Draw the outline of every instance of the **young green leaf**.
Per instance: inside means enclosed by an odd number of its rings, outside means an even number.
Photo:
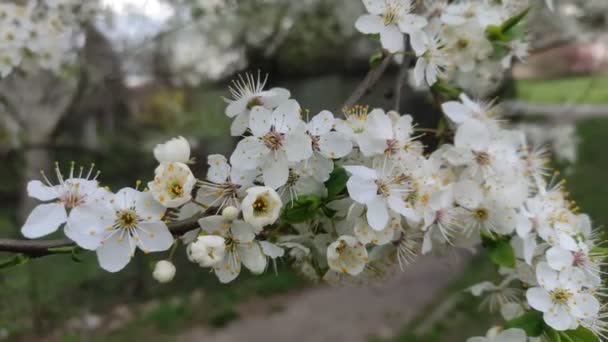
[[[287,204],[282,214],[282,219],[287,223],[301,223],[311,219],[318,215],[320,211],[321,204],[321,200],[318,196],[312,195],[303,195],[305,196],[300,196],[292,202]]]
[[[544,328],[543,313],[536,311],[530,311],[507,322],[504,327],[505,329],[516,328],[521,329],[525,331],[527,336],[536,337],[540,336],[543,332]]]
[[[492,240],[484,237],[483,242],[483,246],[487,249],[491,260],[497,265],[509,268],[514,268],[516,264],[515,253],[511,245],[509,240],[504,239],[500,239]]]
[[[330,175],[330,178],[325,182],[325,186],[327,190],[327,201],[330,201],[334,199],[341,193],[346,189],[346,183],[349,177],[345,169],[341,167],[338,167],[333,170]]]

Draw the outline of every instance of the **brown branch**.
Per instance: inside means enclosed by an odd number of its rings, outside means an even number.
[[[501,104],[504,108],[506,114],[511,116],[518,115],[522,115],[526,116],[531,115],[537,115],[554,119],[558,121],[575,121],[584,119],[608,116],[608,105],[576,104],[571,105],[557,104],[540,104],[515,101],[508,101]]]
[[[17,253],[26,255],[30,257],[35,258],[55,254],[64,253],[64,250],[56,250],[56,249],[68,247],[76,247],[75,243],[68,239],[46,240],[34,240],[12,239],[0,239],[0,252]],[[193,218],[168,224],[168,228],[174,236],[180,236],[199,227],[198,220],[201,216],[197,216]]]
[[[354,91],[342,106],[342,109],[346,108],[351,107],[356,104],[363,97],[367,94],[370,90],[378,81],[384,73],[390,64],[392,57],[392,55],[388,53],[384,53],[383,57],[379,64],[375,67],[371,69],[363,80]]]
[[[409,69],[411,60],[411,54],[409,53],[411,50],[409,47],[409,35],[404,35],[404,41],[405,51],[403,57],[395,83],[394,96],[395,96],[394,103],[394,110],[399,113],[401,108],[402,93],[403,89]]]

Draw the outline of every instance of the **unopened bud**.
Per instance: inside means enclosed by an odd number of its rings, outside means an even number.
[[[228,220],[234,220],[238,217],[239,213],[239,211],[236,207],[232,206],[228,206],[224,208],[222,212],[222,216]]]
[[[167,283],[171,281],[174,277],[176,272],[176,268],[170,261],[166,260],[162,260],[157,262],[152,275],[158,282],[163,283]]]

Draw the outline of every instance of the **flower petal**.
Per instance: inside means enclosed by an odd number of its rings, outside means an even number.
[[[379,231],[385,229],[389,219],[388,214],[388,209],[386,203],[383,199],[378,196],[377,195],[375,199],[367,203],[367,213],[366,215],[368,222],[373,229]]]
[[[377,192],[378,188],[377,185],[373,179],[367,179],[361,178],[357,176],[353,176],[348,179],[347,183],[347,187],[349,195],[353,200],[360,203],[365,204],[373,200],[377,197]]]
[[[264,184],[269,187],[276,189],[285,184],[287,181],[289,175],[289,171],[288,162],[286,158],[285,153],[278,152],[274,158],[269,158],[262,166]]]
[[[384,24],[379,15],[366,14],[359,17],[355,23],[355,26],[358,31],[364,34],[375,34],[379,33],[383,30]]]
[[[55,199],[59,197],[59,193],[57,191],[56,187],[52,186],[48,186],[37,180],[32,181],[28,182],[27,187],[28,196],[43,201],[47,201]]]
[[[531,307],[538,311],[545,312],[549,311],[553,305],[552,301],[551,296],[548,291],[540,287],[535,287],[527,290],[526,294],[526,298]]]
[[[352,142],[346,137],[342,134],[337,132],[330,132],[320,137],[319,143],[319,149],[322,154],[327,158],[336,159],[341,158],[349,154],[352,150]]]
[[[380,39],[383,47],[389,51],[389,52],[393,53],[404,50],[404,43],[403,34],[396,25],[392,25],[384,28],[380,33]]]
[[[237,251],[241,260],[245,267],[255,274],[260,274],[265,270],[267,263],[267,258],[263,253],[258,243],[254,242],[250,242],[246,243],[239,243],[237,246]]]
[[[146,253],[151,252],[158,252],[167,250],[174,244],[174,239],[164,222],[143,222],[138,224],[137,233],[137,239],[136,241],[139,248]]]
[[[115,235],[108,239],[104,240],[102,245],[96,250],[97,257],[101,268],[109,272],[117,272],[123,269],[129,262],[132,257],[135,250],[136,244],[131,242],[129,238],[127,237],[120,239],[120,233],[115,233]]]
[[[27,238],[34,239],[50,234],[56,231],[60,225],[66,222],[67,218],[67,214],[63,205],[59,203],[40,204],[30,213],[25,223],[21,229],[22,234]]]

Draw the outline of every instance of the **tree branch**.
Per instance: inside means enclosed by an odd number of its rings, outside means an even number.
[[[64,250],[56,250],[58,249],[68,247],[76,247],[75,243],[68,239],[46,240],[3,239],[0,239],[0,252],[18,253],[26,255],[33,258],[54,254],[64,253]],[[169,223],[168,228],[174,236],[180,236],[192,230],[199,228],[198,219],[204,215],[199,215],[190,219]]]
[[[506,114],[510,116],[521,115],[527,116],[532,115],[538,115],[554,119],[560,121],[576,121],[582,119],[594,118],[599,117],[604,117],[608,116],[608,105],[575,104],[571,105],[557,104],[539,104],[516,101],[506,101],[501,104],[504,108]]]
[[[404,41],[405,51],[403,57],[395,83],[394,96],[394,107],[393,109],[400,114],[402,96],[402,92],[408,73],[411,60],[411,56],[408,52],[410,51],[409,44],[409,35],[404,35]]]
[[[370,70],[366,76],[342,106],[342,109],[346,108],[351,107],[356,104],[363,97],[367,94],[370,90],[378,81],[384,73],[390,64],[392,55],[388,53],[384,53],[383,59],[381,60],[380,64]]]

